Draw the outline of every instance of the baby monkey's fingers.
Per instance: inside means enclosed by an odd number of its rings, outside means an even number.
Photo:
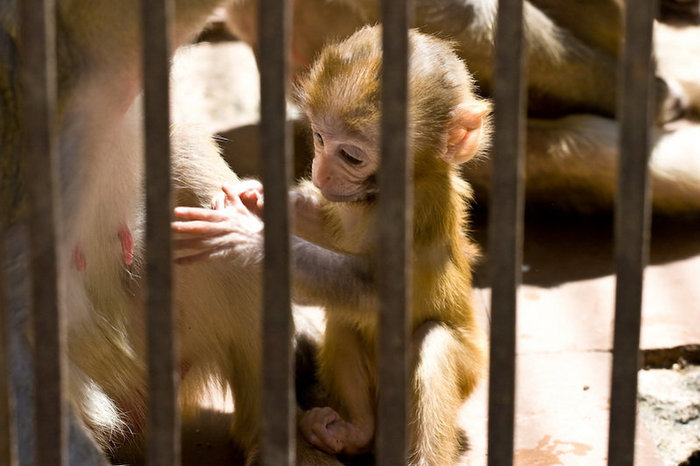
[[[192,235],[196,235],[213,236],[225,234],[231,231],[231,228],[228,222],[220,221],[193,220],[189,221],[175,221],[171,222],[171,231],[174,233],[178,233]]]
[[[226,196],[227,206],[235,204],[237,198],[252,213],[258,216],[262,216],[263,204],[264,206],[262,185],[255,180],[247,180],[249,181],[234,186],[226,184],[222,188]]]
[[[189,207],[176,207],[173,212],[176,217],[187,220],[198,220],[212,222],[221,222],[229,219],[229,215],[219,210],[214,210],[205,208]]]
[[[210,203],[211,209],[217,210],[221,210],[225,208],[226,206],[226,193],[222,192],[220,192],[213,197]]]
[[[207,236],[187,238],[179,238],[175,240],[175,250],[180,251],[189,251],[175,258],[175,263],[185,265],[217,258],[227,258],[237,261],[241,261],[249,263],[257,262],[262,259],[263,249],[262,237],[259,233],[252,236],[246,232],[233,232],[227,234],[212,236]]]
[[[243,182],[235,185],[226,183],[222,186],[222,190],[211,199],[211,208],[214,209],[220,210],[234,205],[235,199],[241,191],[247,189],[248,183]]]
[[[211,203],[211,207],[214,209],[221,209],[232,206],[234,205],[237,197],[244,197],[247,199],[253,197],[257,198],[262,196],[262,184],[256,180],[251,179],[242,181],[236,184],[226,183],[222,184],[222,191],[213,197]],[[244,204],[246,203],[244,199]]]

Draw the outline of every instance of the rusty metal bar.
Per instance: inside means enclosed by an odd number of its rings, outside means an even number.
[[[648,163],[651,146],[651,127],[653,119],[652,62],[652,42],[653,20],[657,11],[657,2],[653,1],[638,2],[626,9],[624,43],[619,82],[620,152],[615,230],[617,277],[608,454],[608,464],[618,466],[633,465],[636,415],[637,375],[640,363],[639,347],[643,280],[643,272],[648,256],[649,240]]]
[[[20,18],[20,65],[19,80],[21,89],[20,116],[28,206],[28,223],[30,227],[30,264],[32,287],[33,332],[41,342],[34,347],[35,405],[35,413],[41,413],[41,422],[35,422],[36,440],[36,464],[66,465],[67,461],[67,433],[65,392],[66,388],[65,327],[61,314],[61,296],[58,269],[58,253],[56,245],[58,234],[59,204],[56,143],[53,139],[55,132],[56,72],[56,47],[55,0],[39,0],[18,2]]]
[[[491,200],[489,212],[489,256],[492,291],[488,436],[488,464],[492,466],[512,465],[513,460],[513,443],[514,433],[517,290],[521,280],[522,249],[523,237],[524,120],[525,108],[524,98],[525,81],[523,47],[523,0],[499,0],[496,45],[494,96],[495,108],[494,116],[495,132],[491,186]]]
[[[171,52],[170,42],[173,8],[171,0],[142,0],[142,16],[144,92],[144,127],[146,190],[146,283],[149,401],[147,424],[147,461],[150,466],[176,466],[180,464],[180,418],[177,403],[178,375],[177,368],[176,316],[173,309],[170,218],[171,206],[170,161],[169,62]]]
[[[377,372],[379,387],[379,399],[377,407],[376,462],[379,466],[407,464],[408,443],[407,436],[409,398],[407,392],[409,376],[407,360],[411,270],[409,256],[413,237],[412,194],[413,165],[408,142],[407,126],[408,118],[408,29],[410,14],[409,1],[383,0],[382,5],[382,32],[383,54],[382,79],[381,165],[379,176],[379,192],[378,218],[382,219],[379,225],[379,255],[377,263],[381,265],[381,271],[377,271],[380,303]]]
[[[261,151],[263,155],[262,173],[265,195],[264,224],[265,256],[263,276],[263,319],[262,323],[263,353],[261,424],[262,459],[265,466],[285,466],[294,464],[295,438],[295,427],[294,390],[292,373],[293,363],[292,337],[293,327],[291,312],[290,226],[288,207],[288,188],[291,178],[291,144],[290,133],[286,119],[286,93],[288,66],[288,40],[290,25],[288,2],[276,0],[261,0],[259,10],[264,13],[259,16],[260,45],[261,99]]]

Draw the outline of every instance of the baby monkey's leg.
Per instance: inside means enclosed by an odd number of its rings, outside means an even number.
[[[314,408],[303,414],[300,424],[300,428],[304,436],[309,442],[322,450],[332,454],[342,454],[355,455],[371,450],[374,433],[374,407],[367,355],[359,335],[352,329],[330,319],[328,324],[319,363],[321,379],[331,396],[332,407]]]

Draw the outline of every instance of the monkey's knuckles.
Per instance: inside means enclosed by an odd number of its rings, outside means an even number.
[[[240,215],[230,219],[227,223],[228,230],[233,234],[239,235],[243,239],[247,238],[250,240],[257,240],[261,238],[264,229],[264,225],[260,218],[249,212],[246,212],[246,214]]]
[[[339,420],[328,425],[328,429],[334,432],[335,437],[341,437],[343,441],[342,453],[350,455],[356,455],[365,453],[371,449],[371,445],[374,435],[374,431],[372,427],[363,427],[343,420]]]
[[[314,446],[329,454],[338,454],[342,452],[345,446],[342,440],[336,437],[323,425],[314,425],[314,434],[310,436],[317,441],[315,442],[309,440]]]

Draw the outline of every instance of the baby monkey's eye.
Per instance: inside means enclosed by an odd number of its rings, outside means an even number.
[[[351,155],[345,150],[344,149],[340,149],[339,153],[344,161],[352,165],[356,166],[361,164],[362,160]]]
[[[323,146],[324,144],[323,138],[320,133],[316,132],[314,132],[314,137],[316,141],[317,141],[319,145]]]

